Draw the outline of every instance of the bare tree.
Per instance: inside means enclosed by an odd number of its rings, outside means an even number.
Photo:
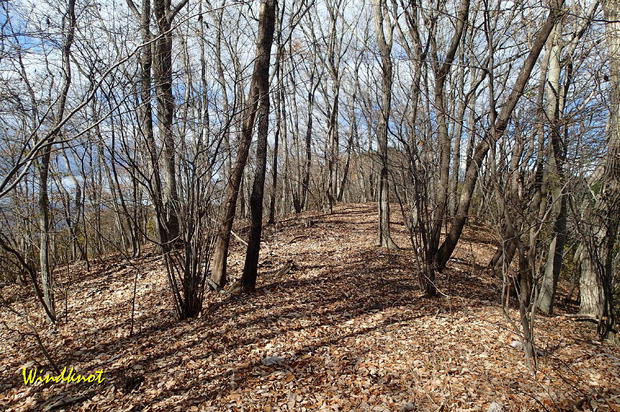
[[[391,21],[387,12],[385,0],[374,0],[373,5],[376,37],[381,59],[382,76],[381,81],[382,88],[381,113],[377,127],[377,134],[380,160],[381,164],[379,180],[379,198],[378,202],[379,218],[379,245],[391,249],[398,248],[390,236],[390,205],[388,147],[388,133],[392,95],[392,84],[393,72],[391,54],[393,39],[394,25]]]
[[[277,0],[264,0],[261,4],[259,19],[259,28],[257,40],[257,58],[255,67],[256,79],[256,91],[258,102],[257,112],[258,118],[258,141],[256,153],[257,161],[255,178],[253,183],[250,201],[251,222],[244,267],[240,283],[243,291],[248,292],[253,292],[255,288],[262,229],[264,187],[266,170],[267,140],[269,129],[269,109],[270,105],[269,86],[269,72],[271,51],[274,35],[276,15]]]
[[[615,321],[613,301],[614,270],[613,265],[614,257],[617,252],[615,246],[620,218],[620,6],[615,2],[607,0],[602,2],[605,18],[605,26],[609,60],[609,79],[611,87],[608,128],[607,152],[600,181],[602,187],[594,202],[585,225],[580,227],[583,240],[581,254],[582,276],[581,285],[582,313],[593,316],[598,322],[598,333],[601,338],[607,338],[612,331]]]
[[[573,68],[574,56],[577,46],[589,27],[600,3],[596,0],[591,6],[586,16],[580,23],[569,40],[564,41],[562,37],[562,21],[558,24],[549,38],[548,75],[545,88],[547,97],[547,105],[545,113],[545,119],[549,124],[549,131],[551,147],[550,166],[547,170],[547,185],[550,191],[553,210],[552,236],[549,246],[538,302],[538,307],[543,313],[552,314],[555,299],[557,286],[562,266],[567,235],[568,204],[567,191],[569,182],[565,169],[568,141],[567,143],[568,128],[561,125],[567,123],[565,112],[567,96],[569,90],[574,79]],[[559,80],[563,70],[565,74],[563,83]],[[566,56],[561,59],[563,51]]]
[[[492,144],[498,141],[504,133],[511,119],[515,108],[523,92],[538,58],[554,26],[561,16],[561,2],[554,2],[546,20],[534,39],[527,57],[523,64],[510,93],[497,116],[496,121],[491,124],[491,128],[484,138],[475,146],[471,160],[466,169],[456,214],[452,220],[450,230],[437,252],[436,262],[439,270],[443,269],[453,252],[459,240],[468,217],[472,197],[478,177],[480,167]]]
[[[267,112],[264,116],[261,132],[266,134],[260,138],[265,138],[268,131],[268,112],[269,105],[268,84],[270,53],[274,30],[275,12],[271,7],[275,7],[275,2],[262,0],[261,5],[261,19],[259,19],[259,32],[257,38],[257,48],[249,94],[244,109],[244,116],[237,156],[226,187],[226,196],[223,206],[223,210],[215,244],[211,279],[215,287],[221,288],[227,284],[226,264],[232,227],[234,220],[240,184],[247,161],[252,138],[255,119],[259,110],[259,103],[265,99],[261,104],[266,105]],[[262,183],[261,186],[261,193],[256,192],[256,196],[260,195],[262,204]],[[254,212],[262,214],[262,205],[261,210]],[[264,110],[266,106],[261,106],[260,110]]]
[[[173,45],[172,26],[176,16],[188,2],[188,0],[181,0],[177,5],[173,6],[170,0],[153,0],[153,11],[159,33],[155,39],[152,56],[153,60],[152,68],[155,85],[157,102],[158,128],[163,147],[164,185],[162,198],[163,226],[166,234],[164,243],[167,248],[171,246],[179,235],[179,222],[176,209],[178,201],[178,194],[176,174],[176,151],[173,128],[175,102],[172,90],[173,77],[172,72],[172,49]]]
[[[48,184],[52,146],[56,136],[51,136],[42,153],[38,163],[39,179],[39,197],[38,201],[39,209],[40,241],[40,264],[43,294],[46,306],[47,319],[51,322],[56,322],[56,316],[54,294],[54,283],[52,270],[50,266],[50,225],[48,189]],[[76,24],[75,0],[69,0],[63,21],[63,25],[66,31],[62,52],[63,81],[60,94],[58,97],[54,122],[58,125],[63,119],[72,78],[71,73],[71,48],[73,43]]]

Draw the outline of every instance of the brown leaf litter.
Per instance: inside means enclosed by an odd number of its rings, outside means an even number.
[[[35,302],[23,288],[7,287],[1,293],[19,313],[27,312],[57,363],[85,372],[103,369],[107,381],[99,385],[71,384],[23,385],[21,366],[46,364],[34,340],[22,334],[29,331],[23,319],[0,307],[4,324],[0,324],[0,345],[3,355],[0,367],[0,409],[17,410],[66,409],[75,410],[137,410],[326,411],[459,410],[486,411],[492,404],[505,410],[620,410],[620,349],[596,340],[593,326],[562,316],[536,318],[536,342],[543,352],[535,375],[526,368],[522,352],[510,346],[519,336],[499,305],[499,283],[482,268],[493,253],[494,238],[487,228],[471,225],[448,268],[439,276],[438,285],[445,297],[425,299],[418,290],[413,261],[404,227],[394,215],[393,235],[402,250],[390,251],[376,247],[376,212],[374,204],[343,204],[330,215],[308,212],[267,228],[256,295],[240,296],[224,292],[208,292],[201,317],[189,321],[175,322],[162,261],[155,254],[126,263],[109,257],[86,271],[82,263],[60,270],[58,308],[64,319],[55,330],[47,327]],[[237,243],[229,259],[231,276],[240,275],[244,249]],[[134,333],[129,337],[135,267],[139,268]],[[508,312],[515,319],[515,309]]]

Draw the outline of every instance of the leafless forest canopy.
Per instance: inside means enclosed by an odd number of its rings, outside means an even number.
[[[227,306],[212,303],[221,296],[261,300],[263,282],[284,283],[304,267],[300,257],[278,255],[275,235],[293,225],[321,237],[301,236],[309,260],[327,239],[338,239],[348,260],[357,244],[314,227],[329,228],[335,235],[346,229],[355,240],[357,225],[338,227],[338,215],[353,219],[372,204],[372,220],[353,220],[372,229],[372,247],[365,245],[369,267],[375,252],[394,255],[418,296],[441,308],[458,287],[477,295],[481,274],[514,333],[525,363],[533,372],[542,368],[538,320],[560,315],[589,328],[599,341],[617,342],[620,291],[618,226],[620,222],[620,3],[616,0],[83,0],[1,0],[0,14],[0,306],[7,335],[18,334],[32,347],[30,356],[56,372],[66,364],[41,335],[81,319],[69,310],[67,289],[77,288],[79,276],[68,272],[91,273],[110,259],[123,263],[133,290],[124,317],[130,321],[129,336],[135,333],[143,263],[156,257],[165,286],[160,290],[171,322],[226,315]],[[474,261],[462,251],[474,244],[483,251],[484,261]],[[450,275],[466,260],[471,277]],[[376,293],[393,293],[396,300],[400,290],[377,287]],[[300,281],[297,293],[312,287]],[[276,255],[281,266],[270,273]]]

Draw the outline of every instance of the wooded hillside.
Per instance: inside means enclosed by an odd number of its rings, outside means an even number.
[[[620,2],[614,0],[19,0],[0,2],[0,342],[4,353],[2,390],[9,408],[143,408],[197,407],[263,409],[285,403],[287,408],[396,409],[617,409],[620,227]]]
[[[441,298],[424,298],[409,270],[411,250],[385,251],[374,246],[376,217],[373,204],[336,206],[333,214],[305,213],[268,230],[259,267],[261,275],[256,293],[249,297],[225,292],[208,294],[200,317],[176,323],[167,292],[166,273],[160,257],[150,253],[127,266],[111,256],[87,271],[80,263],[59,274],[60,289],[67,292],[67,319],[54,334],[40,334],[55,359],[83,371],[103,370],[108,382],[92,386],[71,385],[23,386],[19,367],[41,356],[32,344],[25,352],[19,332],[3,333],[2,345],[8,356],[2,366],[3,407],[39,410],[51,406],[81,410],[139,409],[160,410],[338,410],[438,410],[487,410],[494,402],[508,410],[615,410],[620,402],[620,348],[595,341],[595,327],[564,315],[575,310],[574,304],[564,304],[567,290],[561,288],[559,316],[536,318],[536,340],[540,352],[537,374],[530,371],[516,342],[520,341],[517,310],[510,308],[504,315],[499,299],[500,283],[479,265],[491,257],[495,238],[487,229],[477,226],[467,230],[453,262],[438,282]],[[243,259],[243,246],[234,240],[230,264],[231,272],[239,274]],[[393,226],[394,241],[401,245],[407,242],[407,232],[398,218]],[[25,303],[31,314],[36,310],[35,302]],[[19,321],[12,316],[4,319],[11,325]],[[136,308],[132,318],[134,287]]]

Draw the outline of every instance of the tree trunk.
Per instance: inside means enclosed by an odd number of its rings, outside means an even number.
[[[612,0],[605,0],[603,4],[605,19],[606,38],[609,50],[609,64],[610,74],[609,79],[611,83],[610,114],[608,126],[608,149],[601,181],[602,185],[600,193],[593,206],[586,202],[587,214],[591,219],[585,222],[585,228],[582,242],[580,291],[581,297],[581,313],[594,315],[598,320],[598,334],[601,339],[607,338],[615,325],[613,294],[614,275],[613,270],[614,251],[620,218],[620,4]]]
[[[604,312],[605,298],[603,286],[600,278],[588,251],[587,247],[580,246],[579,265],[581,274],[579,282],[580,290],[580,313],[586,315],[590,315],[598,319],[602,317]]]
[[[255,288],[262,230],[264,184],[265,180],[267,149],[267,142],[269,123],[269,108],[270,104],[269,91],[269,68],[275,24],[275,11],[277,4],[277,0],[266,0],[261,3],[259,22],[257,73],[257,89],[259,97],[258,116],[258,140],[256,156],[257,160],[256,173],[250,198],[251,222],[244,268],[241,280],[241,289],[246,292],[253,292]]]
[[[310,88],[308,94],[308,115],[307,128],[305,136],[305,151],[306,157],[304,167],[304,174],[302,182],[302,193],[300,199],[299,208],[295,210],[299,213],[306,207],[309,190],[310,178],[310,173],[312,158],[312,150],[311,146],[312,142],[313,122],[314,96],[319,83],[314,86],[314,77],[315,73],[313,69],[310,78]]]
[[[39,165],[39,189],[38,202],[39,212],[40,246],[39,256],[42,286],[44,302],[48,309],[46,312],[48,321],[52,322],[56,322],[56,317],[54,295],[54,283],[49,261],[50,247],[50,223],[49,210],[48,187],[48,180],[51,150],[51,144],[43,152]]]
[[[278,155],[280,134],[286,140],[286,123],[285,98],[281,61],[283,54],[283,46],[281,43],[281,30],[284,15],[283,10],[279,19],[279,24],[280,30],[277,41],[278,51],[275,64],[275,71],[277,78],[278,90],[276,93],[276,111],[277,121],[276,119],[277,129],[274,138],[274,142],[272,168],[272,187],[269,204],[269,214],[268,223],[271,224],[275,223],[278,171]]]
[[[267,33],[268,24],[264,21],[265,17],[259,21],[259,34],[257,46],[257,57],[255,61],[249,95],[244,109],[245,114],[238,146],[237,156],[226,189],[226,197],[223,208],[223,214],[219,226],[212,264],[212,281],[220,288],[225,286],[227,282],[226,267],[228,250],[239,190],[247,160],[251,143],[253,129],[261,93],[264,89],[264,81],[267,76],[267,89],[271,45],[273,38],[274,27],[271,27],[271,34]],[[265,14],[272,6],[273,0],[261,3],[261,16]],[[267,49],[267,40],[269,40]],[[275,13],[273,19],[275,20]]]
[[[188,1],[183,1],[173,10],[169,1],[165,0],[154,0],[154,6],[153,10],[158,29],[158,36],[154,43],[154,50],[152,67],[155,84],[157,107],[158,129],[163,148],[164,187],[162,197],[163,227],[165,231],[165,250],[173,247],[179,236],[180,227],[178,213],[178,195],[176,173],[176,153],[173,129],[174,112],[175,104],[172,89],[172,23],[176,14]]]
[[[552,314],[556,291],[563,258],[563,251],[566,240],[567,205],[564,186],[565,182],[563,168],[565,155],[560,133],[561,94],[560,85],[561,64],[560,60],[562,48],[559,42],[559,24],[550,37],[550,50],[548,76],[546,84],[547,94],[547,118],[550,122],[551,143],[553,155],[550,160],[551,164],[548,174],[548,178],[552,193],[552,200],[555,211],[555,216],[552,235],[552,240],[549,246],[541,287],[539,294],[538,307],[543,313]]]
[[[512,91],[498,116],[497,121],[493,124],[488,136],[480,141],[475,149],[471,160],[467,167],[456,213],[446,238],[437,253],[437,261],[438,269],[443,269],[451,256],[459,240],[468,217],[471,201],[478,177],[480,167],[491,145],[495,143],[502,136],[508,125],[515,107],[523,92],[533,69],[552,29],[558,20],[560,15],[559,8],[556,7],[550,11],[546,21],[534,40],[529,54],[516,80]]]
[[[606,38],[609,50],[609,59],[611,90],[609,128],[608,151],[605,164],[605,171],[600,210],[600,218],[603,223],[604,233],[601,252],[602,260],[599,274],[605,297],[603,316],[598,326],[598,333],[601,338],[607,338],[615,323],[613,295],[614,276],[613,263],[618,229],[620,222],[620,3],[615,0],[604,0],[603,6],[606,22]]]
[[[55,136],[49,138],[49,143],[44,149],[38,164],[39,174],[39,197],[38,201],[40,230],[40,252],[39,257],[44,301],[48,321],[54,323],[56,319],[54,296],[54,283],[53,274],[50,267],[49,255],[51,250],[51,240],[48,189],[48,181],[52,146]],[[67,7],[67,16],[69,20],[68,31],[63,45],[62,54],[63,82],[61,91],[57,101],[56,124],[60,124],[64,115],[68,94],[72,79],[70,58],[71,48],[73,43],[76,24],[75,0],[69,0]]]
[[[391,52],[393,41],[393,26],[385,14],[385,0],[374,0],[373,4],[376,36],[381,56],[382,80],[381,114],[377,127],[378,148],[381,165],[379,180],[379,198],[378,202],[379,220],[378,233],[380,246],[395,250],[398,246],[393,242],[390,232],[389,178],[388,149],[388,131],[391,108],[393,67],[392,68]],[[384,23],[387,23],[387,28]]]
[[[519,260],[518,277],[517,281],[518,285],[519,313],[521,326],[523,333],[523,345],[526,361],[531,369],[536,369],[536,356],[534,342],[533,327],[530,309],[531,300],[532,272],[531,263],[528,258],[528,253],[523,247],[519,247]]]
[[[453,36],[443,64],[434,63],[435,83],[434,92],[438,129],[438,137],[440,149],[439,168],[439,180],[436,186],[436,207],[433,213],[434,221],[431,225],[430,242],[430,249],[435,255],[439,245],[442,227],[445,221],[448,204],[448,195],[450,175],[450,164],[452,140],[448,130],[447,108],[445,102],[445,83],[452,67],[453,62],[465,29],[469,14],[470,0],[462,0],[459,9],[455,32]],[[437,50],[434,50],[434,56],[437,57]]]

